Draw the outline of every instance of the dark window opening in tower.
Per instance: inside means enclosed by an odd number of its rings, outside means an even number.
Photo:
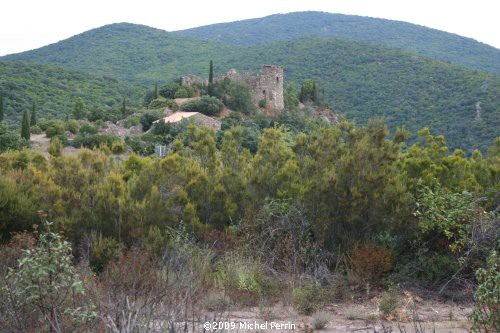
[[[276,83],[279,84],[279,77],[276,77]]]

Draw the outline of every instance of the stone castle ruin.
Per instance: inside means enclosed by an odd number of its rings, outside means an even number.
[[[274,110],[284,110],[283,84],[284,76],[282,67],[273,65],[262,65],[260,72],[256,76],[245,73],[239,73],[234,69],[232,69],[225,74],[217,76],[214,80],[218,81],[227,78],[240,82],[246,83],[250,86],[252,93],[252,102],[256,105],[260,105],[264,102],[266,108]],[[189,75],[182,78],[182,83],[187,84],[200,83],[207,84],[208,80],[191,75]]]
[[[284,109],[283,90],[283,81],[284,77],[283,72],[283,68],[279,66],[269,65],[263,65],[257,76],[253,76],[246,73],[238,73],[234,68],[225,74],[217,77],[217,80],[222,80],[226,77],[230,79],[248,84],[252,90],[252,102],[258,106],[261,101],[265,101],[267,107],[271,109],[280,110]]]

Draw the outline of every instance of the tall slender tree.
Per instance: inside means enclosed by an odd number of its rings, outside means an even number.
[[[157,99],[158,97],[158,85],[156,81],[154,91],[154,99]]]
[[[21,127],[21,137],[27,140],[31,139],[30,138],[30,125],[28,113],[25,109],[23,115]]]
[[[3,93],[0,92],[0,122],[4,120],[4,115],[3,98]]]
[[[316,84],[313,80],[313,83],[311,95],[311,100],[312,100],[314,104],[318,104],[318,96]]]
[[[208,89],[208,95],[212,95],[213,93],[213,85],[214,75],[213,66],[213,62],[214,61],[210,60],[209,74]]]
[[[30,126],[32,126],[36,125],[37,120],[36,119],[36,105],[34,101],[33,100],[32,106],[30,120]]]
[[[126,106],[125,98],[123,98],[122,103],[122,105],[120,110],[122,115],[125,115],[127,111]]]

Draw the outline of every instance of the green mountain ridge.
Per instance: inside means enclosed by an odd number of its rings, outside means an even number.
[[[242,71],[256,72],[265,63],[284,65],[286,82],[301,82],[310,78],[315,79],[320,87],[325,89],[325,98],[334,110],[363,125],[371,117],[383,117],[391,129],[402,126],[407,127],[414,136],[419,129],[429,125],[433,133],[444,134],[451,148],[461,148],[469,152],[478,147],[484,151],[492,143],[500,127],[499,116],[500,76],[469,69],[383,46],[326,37],[313,37],[248,46],[230,45],[187,38],[160,30],[132,24],[113,24],[89,31],[56,44],[32,51],[0,58],[0,62],[7,59],[14,59],[27,62],[49,64],[96,75],[126,81],[130,84],[165,82],[187,74],[208,75],[208,60],[214,59],[216,75],[233,68]],[[480,112],[476,111],[479,102]]]
[[[56,66],[18,62],[12,62],[0,61],[0,90],[4,97],[5,120],[12,125],[18,125],[25,109],[30,111],[33,101],[37,104],[38,117],[55,118],[61,119],[71,112],[77,99],[81,97],[88,108],[95,106],[104,109],[115,107],[121,103],[124,97],[129,101],[137,102],[141,93],[139,87],[132,87],[115,79],[95,76],[79,72],[67,70]]]
[[[311,36],[331,37],[383,45],[457,64],[461,66],[488,71],[493,73],[500,74],[500,50],[491,46],[466,37],[406,22],[376,18],[311,11],[272,15],[261,18],[209,25],[175,32],[179,35],[237,45],[253,45],[277,41],[284,41],[298,39]]]

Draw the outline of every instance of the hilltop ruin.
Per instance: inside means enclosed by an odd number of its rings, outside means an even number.
[[[252,75],[247,73],[240,73],[233,69],[230,70],[225,74],[220,75],[215,78],[216,81],[220,81],[226,78],[245,83],[250,86],[252,93],[252,103],[257,106],[262,104],[262,100],[266,106],[266,108],[274,110],[284,110],[283,84],[284,76],[282,67],[273,65],[262,65],[260,72],[256,75]],[[183,84],[190,84],[199,83],[204,85],[208,84],[209,80],[192,75],[188,75],[181,78]]]

